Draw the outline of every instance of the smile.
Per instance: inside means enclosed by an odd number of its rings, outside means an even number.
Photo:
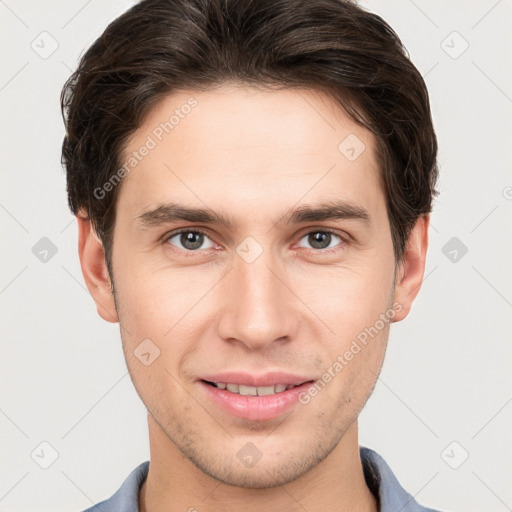
[[[293,388],[298,386],[296,385],[289,385],[281,384],[265,386],[259,386],[257,387],[234,383],[212,382],[204,381],[208,384],[222,390],[226,390],[233,393],[245,396],[266,396],[280,393]]]
[[[197,381],[207,401],[214,407],[219,409],[230,416],[252,421],[265,421],[277,419],[299,403],[299,395],[307,390],[315,381],[296,378],[294,383],[283,384],[269,383],[269,378],[251,380],[268,380],[261,385],[256,386],[231,382],[201,379]],[[276,377],[275,381],[279,382]]]

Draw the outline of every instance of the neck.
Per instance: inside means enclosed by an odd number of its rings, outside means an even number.
[[[377,501],[366,485],[359,453],[357,430],[357,421],[351,425],[339,443],[329,456],[307,473],[297,479],[286,484],[270,488],[257,489],[237,487],[226,484],[202,472],[185,457],[168,438],[149,413],[148,420],[150,439],[150,465],[148,475],[141,489],[139,500],[140,512],[176,512],[181,511],[198,512],[233,511],[256,512],[271,509],[275,510],[319,512],[337,511],[378,512]]]

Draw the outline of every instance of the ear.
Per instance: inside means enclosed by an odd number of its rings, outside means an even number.
[[[410,233],[406,245],[403,261],[397,270],[395,284],[394,301],[399,303],[402,307],[393,318],[393,323],[405,319],[410,311],[413,302],[420,290],[424,274],[426,256],[428,244],[428,231],[430,216],[427,214],[419,217]]]
[[[105,259],[105,252],[102,243],[94,230],[88,217],[82,214],[78,214],[77,217],[79,239],[78,242],[78,248],[81,267],[85,282],[89,291],[95,302],[98,313],[104,320],[114,323],[119,321],[111,287],[111,282]]]

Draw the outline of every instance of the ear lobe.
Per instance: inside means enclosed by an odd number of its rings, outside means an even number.
[[[430,216],[427,214],[419,217],[411,231],[407,241],[402,264],[397,272],[396,279],[394,297],[394,301],[399,303],[401,307],[400,311],[396,314],[392,321],[395,322],[403,320],[409,313],[413,302],[420,290],[424,274],[427,248],[428,248],[428,229]]]
[[[111,282],[105,259],[105,252],[102,243],[94,230],[88,217],[77,214],[78,234],[78,249],[81,267],[85,282],[89,291],[95,302],[98,313],[104,320],[114,323],[119,321],[111,288]]]

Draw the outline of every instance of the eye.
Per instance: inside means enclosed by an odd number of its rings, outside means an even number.
[[[171,243],[172,246],[176,244],[171,242],[173,239],[177,239],[177,243],[181,244],[181,246],[176,246],[180,249],[190,252],[198,251],[200,248],[207,249],[215,247],[215,245],[210,239],[210,245],[206,247],[201,246],[203,246],[205,239],[209,239],[207,234],[201,231],[188,229],[184,229],[176,232],[165,238],[165,243]]]
[[[183,251],[191,253],[196,252],[202,249],[208,249],[215,248],[216,244],[210,240],[208,234],[200,230],[182,229],[165,237],[164,242],[174,246]],[[299,244],[304,240],[311,245],[312,250],[322,252],[335,252],[337,246],[343,245],[346,241],[341,235],[329,230],[315,230],[308,233],[300,239]],[[204,246],[205,241],[209,241],[209,245]],[[336,243],[337,238],[340,242]]]
[[[306,234],[301,240],[305,240],[311,245],[313,249],[323,252],[335,252],[332,250],[327,251],[324,249],[331,249],[337,246],[344,244],[345,242],[344,238],[340,235],[333,232],[329,230],[314,230]],[[342,242],[340,243],[334,243],[336,238]]]

